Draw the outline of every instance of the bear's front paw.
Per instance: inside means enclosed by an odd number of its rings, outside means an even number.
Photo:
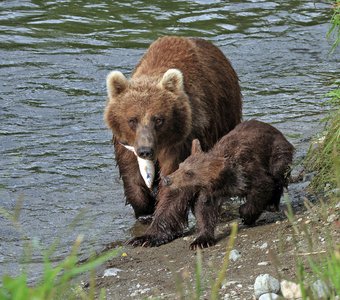
[[[157,247],[161,245],[165,244],[171,241],[176,238],[175,236],[157,235],[144,235],[142,236],[133,238],[126,243],[135,247],[141,246],[144,247]]]
[[[239,213],[241,218],[243,222],[243,224],[250,226],[254,226],[256,221],[260,215],[261,213],[262,212],[257,212],[252,206],[247,203],[243,204],[239,207]]]
[[[190,248],[191,250],[195,250],[198,248],[202,249],[205,248],[210,247],[216,244],[216,242],[215,238],[210,236],[202,235],[203,236],[199,236],[190,244]]]

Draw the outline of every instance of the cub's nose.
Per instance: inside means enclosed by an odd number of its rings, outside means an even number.
[[[141,158],[145,159],[152,160],[154,155],[154,150],[152,148],[148,147],[141,147],[137,149],[137,155]]]
[[[163,185],[166,186],[170,186],[172,183],[171,178],[167,176],[166,175],[163,179]]]

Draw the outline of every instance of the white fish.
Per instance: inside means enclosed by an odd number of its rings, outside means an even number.
[[[140,173],[145,183],[150,190],[151,190],[155,175],[155,167],[153,161],[143,159],[138,156],[134,148],[134,147],[128,145],[122,144],[125,148],[131,151],[136,155],[138,164],[139,166]]]

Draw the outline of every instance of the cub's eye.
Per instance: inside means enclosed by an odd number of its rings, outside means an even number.
[[[194,176],[194,172],[190,170],[189,170],[185,172],[185,176],[189,178],[192,178]]]
[[[163,125],[164,119],[161,117],[156,117],[155,116],[154,121],[155,126],[159,128],[160,127]]]
[[[136,129],[138,121],[137,118],[130,118],[128,121],[128,123],[131,129],[134,129],[132,130]]]

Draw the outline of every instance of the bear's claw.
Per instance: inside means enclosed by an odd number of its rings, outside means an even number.
[[[146,247],[157,247],[159,246],[167,243],[174,239],[174,238],[165,237],[161,237],[156,235],[144,235],[142,236],[133,238],[128,241],[127,244],[131,245],[134,247],[139,247],[137,246]]]
[[[199,248],[201,249],[205,248],[210,247],[216,244],[216,242],[215,238],[206,236],[198,236],[190,245],[190,250],[196,250]]]

